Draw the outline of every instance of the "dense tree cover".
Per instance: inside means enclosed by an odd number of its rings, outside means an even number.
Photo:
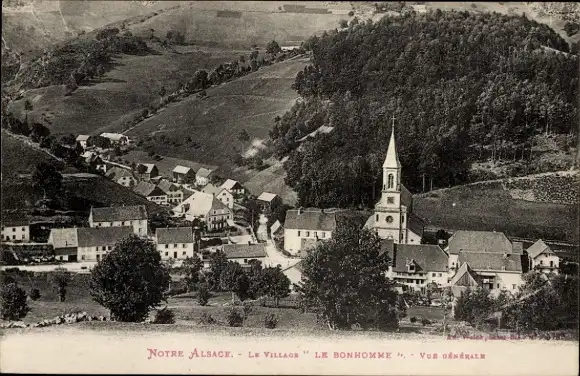
[[[5,320],[18,320],[26,316],[30,309],[27,304],[27,296],[25,291],[16,283],[12,281],[12,282],[2,285],[0,296],[0,316]]]
[[[578,58],[569,54],[566,42],[547,26],[525,18],[494,13],[443,12],[439,11],[419,15],[413,12],[400,17],[386,17],[377,23],[367,22],[309,39],[302,47],[312,51],[312,63],[297,75],[294,87],[303,98],[275,124],[271,134],[279,157],[288,155],[286,182],[297,191],[301,205],[334,206],[370,205],[374,203],[373,187],[380,187],[381,164],[384,158],[394,115],[399,155],[403,168],[403,182],[412,190],[421,190],[424,175],[436,188],[464,183],[470,179],[469,170],[472,162],[500,157],[496,149],[502,144],[502,158],[515,159],[529,158],[532,137],[547,133],[573,133],[577,114]],[[323,125],[334,127],[333,131],[302,143],[302,150],[298,151],[298,140]]]
[[[109,254],[105,255],[101,261],[91,270],[90,291],[92,297],[95,301],[111,311],[111,318],[119,321],[132,322],[144,320],[147,316],[150,310],[156,307],[165,299],[164,292],[168,289],[171,277],[168,269],[161,262],[161,256],[152,242],[133,235],[119,242]]]
[[[62,46],[48,50],[25,66],[18,75],[21,84],[27,88],[35,88],[53,85],[65,84],[70,88],[80,84],[86,80],[96,78],[104,74],[111,66],[111,62],[114,54],[148,54],[149,50],[144,40],[127,32],[121,34],[118,28],[108,28],[100,31],[96,34],[94,39],[79,38]]]
[[[386,277],[389,261],[388,255],[381,253],[380,239],[376,234],[353,223],[344,221],[340,224],[331,240],[321,243],[309,253],[303,261],[303,269],[302,280],[297,287],[304,308],[316,312],[318,317],[331,329],[348,329],[357,324],[364,328],[388,329],[398,326],[397,311],[397,294],[392,288],[394,283]]]

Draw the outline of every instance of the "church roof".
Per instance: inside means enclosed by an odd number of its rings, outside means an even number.
[[[396,150],[396,146],[394,130],[394,123],[393,125],[391,135],[387,151],[387,155],[383,164],[383,168],[401,168],[401,164],[399,160],[398,155]]]

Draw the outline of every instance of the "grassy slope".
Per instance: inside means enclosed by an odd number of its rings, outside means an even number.
[[[525,238],[578,242],[578,226],[577,205],[546,202],[529,201],[513,198],[509,191],[505,190],[500,182],[490,184],[479,184],[455,187],[448,189],[436,191],[420,196],[415,196],[413,206],[414,213],[426,220],[426,226],[451,230],[460,230],[503,231],[509,236]]]
[[[56,160],[47,154],[33,148],[16,138],[9,136],[3,129],[1,132],[1,148],[2,152],[1,165],[1,169],[3,177],[21,173],[30,173],[36,164],[43,162],[52,162]]]

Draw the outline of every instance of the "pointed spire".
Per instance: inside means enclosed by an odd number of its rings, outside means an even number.
[[[395,134],[395,118],[393,114],[392,119],[392,130],[386,157],[382,168],[401,168],[401,163],[400,163],[396,149]]]

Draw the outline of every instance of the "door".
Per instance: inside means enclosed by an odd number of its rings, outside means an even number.
[[[174,252],[174,258],[177,258],[177,252]]]

